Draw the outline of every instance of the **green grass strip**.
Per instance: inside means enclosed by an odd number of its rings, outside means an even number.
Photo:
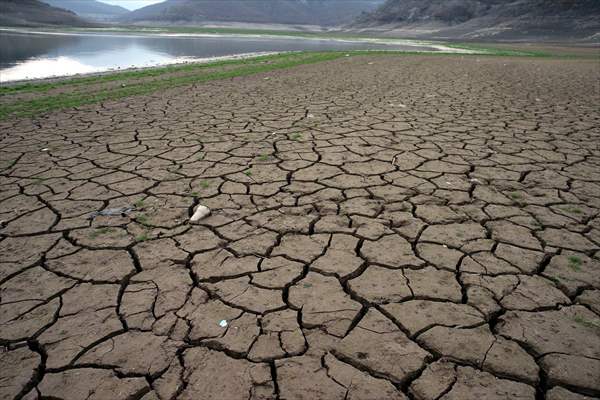
[[[228,60],[202,64],[188,64],[119,72],[93,76],[63,79],[51,82],[38,82],[4,86],[0,88],[0,98],[7,95],[9,100],[0,106],[0,120],[15,117],[27,117],[45,113],[50,111],[69,108],[137,95],[147,94],[169,88],[221,79],[225,79],[289,68],[301,65],[333,60],[346,56],[377,55],[466,56],[462,53],[389,51],[331,51],[329,52],[298,52],[256,57],[246,59]],[[550,57],[547,53],[497,49],[459,44],[448,44],[445,46],[476,51],[478,56]],[[10,96],[25,93],[43,94],[57,88],[66,89],[65,93],[50,95],[32,99],[10,101]],[[115,82],[124,81],[126,85],[96,90],[87,90],[87,85]],[[157,79],[136,82],[136,79],[153,78]],[[181,76],[172,76],[177,73]]]
[[[600,59],[599,55],[564,54],[552,53],[547,51],[533,50],[518,50],[505,48],[496,46],[492,43],[484,45],[461,43],[445,43],[444,46],[451,48],[467,50],[479,53],[480,55],[503,56],[525,57],[546,58],[573,59]]]
[[[99,90],[91,93],[84,92],[72,93],[66,93],[29,100],[17,101],[11,104],[3,105],[0,109],[0,119],[5,119],[9,117],[21,117],[30,116],[58,109],[68,108],[131,96],[151,93],[163,89],[215,80],[244,76],[302,65],[337,59],[344,53],[315,53],[297,57],[283,57],[275,62],[269,64],[257,63],[239,63],[238,68],[201,74],[170,77],[166,76],[162,79],[146,82],[128,82],[126,86]],[[101,76],[96,81],[91,80],[88,82],[99,83],[104,82],[108,76]],[[169,72],[175,72],[180,70],[173,70]],[[124,78],[120,73],[119,78]],[[134,77],[133,74],[126,77]],[[153,73],[152,69],[147,71]]]
[[[293,59],[305,57],[307,53],[301,52],[296,53],[288,53],[254,57],[245,59],[225,60],[206,63],[200,63],[180,64],[161,67],[146,68],[121,71],[111,71],[98,75],[94,75],[82,77],[60,79],[56,81],[48,82],[36,82],[13,85],[8,85],[0,88],[0,95],[30,92],[43,92],[68,85],[72,86],[103,83],[127,79],[134,79],[159,76],[164,74],[180,72],[190,72],[199,71],[210,68],[214,68],[227,66],[248,65],[272,61],[277,61],[285,59]]]

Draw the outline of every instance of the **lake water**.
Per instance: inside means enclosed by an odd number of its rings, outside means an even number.
[[[363,50],[391,50],[434,51],[442,48],[438,46],[408,41],[399,41],[346,40],[285,37],[280,36],[207,34],[128,34],[104,32],[50,32],[25,29],[1,29],[0,34],[0,82],[5,82],[108,71],[136,67],[145,67],[195,61],[201,61],[214,58],[286,51]]]

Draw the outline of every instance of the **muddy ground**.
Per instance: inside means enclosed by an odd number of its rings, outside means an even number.
[[[243,399],[582,400],[600,397],[600,159],[599,68],[596,60],[437,56],[374,56],[346,58],[282,71],[171,89],[164,92],[26,119],[0,121],[0,263],[0,399]],[[187,221],[199,203],[213,212],[194,226]],[[111,216],[96,213],[123,207]]]

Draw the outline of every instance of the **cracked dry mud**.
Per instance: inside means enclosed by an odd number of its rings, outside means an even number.
[[[600,397],[600,146],[597,61],[456,57],[379,56],[351,58],[268,74],[216,82],[26,119],[1,122],[0,282],[0,399],[251,399],[582,400]],[[186,223],[198,203],[212,208],[212,215],[193,225]],[[133,212],[87,219],[94,211],[135,205]]]

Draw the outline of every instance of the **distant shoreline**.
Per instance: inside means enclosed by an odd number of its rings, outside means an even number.
[[[0,27],[0,32],[19,35],[64,36],[80,36],[116,38],[124,37],[131,38],[143,38],[180,39],[189,40],[209,38],[245,39],[275,41],[285,40],[304,41],[323,41],[363,45],[367,51],[369,46],[384,47],[378,51],[392,51],[427,52],[427,51],[463,54],[471,54],[480,51],[434,42],[399,39],[324,35],[296,35],[290,32],[275,35],[268,31],[261,32],[251,31],[198,31],[188,32],[182,31],[172,32],[159,29],[150,29],[141,31],[117,29],[61,29]],[[235,60],[298,51],[297,47],[306,47],[302,45],[286,50],[277,46],[272,50],[259,47],[242,53],[222,54],[183,54],[171,59],[139,60],[128,65],[116,63],[108,65],[88,65],[78,68],[69,66],[77,61],[66,58],[61,61],[61,53],[47,59],[31,60],[26,62],[40,64],[37,69],[44,72],[39,74],[17,71],[21,62],[4,68],[4,73],[0,83],[13,86],[29,82],[34,83],[52,82],[77,77],[99,76],[126,71],[137,71],[153,68],[182,65],[193,63],[202,64],[227,60]],[[61,68],[60,62],[67,63]],[[315,44],[308,44],[308,49]]]
[[[570,60],[600,60],[597,55],[592,57],[587,53],[551,53],[529,49],[525,51],[506,48],[491,48],[472,46],[454,45],[465,50],[472,50],[471,54],[432,52],[388,51],[362,51],[290,52],[271,55],[224,60],[201,63],[191,63],[114,71],[108,71],[103,73],[13,83],[0,85],[0,119],[39,115],[55,110],[70,108],[133,96],[150,94],[188,85],[202,84],[217,80],[225,80],[272,72],[310,64],[337,60],[342,63],[347,57],[359,56],[424,57],[434,59],[444,58],[511,57],[527,58],[535,57]],[[268,75],[264,75],[261,79],[270,79]],[[556,47],[553,51],[561,50]]]

